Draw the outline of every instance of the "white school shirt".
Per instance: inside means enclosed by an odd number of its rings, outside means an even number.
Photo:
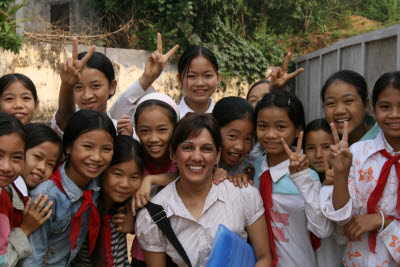
[[[258,159],[254,164],[256,171],[254,184],[259,188],[261,175],[266,171],[270,170],[273,186],[272,198],[273,204],[270,215],[272,228],[275,242],[275,248],[278,258],[277,266],[305,266],[309,267],[316,266],[316,260],[310,237],[310,231],[320,238],[324,238],[332,234],[333,230],[333,224],[323,216],[318,202],[321,185],[318,175],[314,170],[307,169],[294,174],[290,176],[288,168],[290,164],[289,159],[277,165],[269,168],[266,155]]]
[[[115,101],[110,109],[110,114],[113,119],[118,119],[124,115],[128,115],[131,119],[132,125],[134,125],[134,114],[137,108],[137,104],[142,97],[148,94],[156,92],[156,90],[151,86],[146,90],[143,89],[138,80],[137,80],[132,84],[123,92],[121,94]]]
[[[178,106],[180,114],[180,119],[182,119],[186,114],[190,112],[195,113],[195,111],[190,108],[186,103],[185,101],[185,97],[182,97],[182,98]],[[215,105],[215,104],[212,98],[210,98],[210,103],[208,108],[205,113],[212,113],[213,109]]]
[[[21,194],[25,197],[29,196],[28,195],[28,190],[24,180],[20,175],[13,183],[14,183],[14,184],[18,189]]]
[[[351,198],[347,204],[342,208],[338,210],[334,209],[332,201],[333,190],[329,188],[323,188],[321,192],[320,204],[322,210],[327,217],[342,226],[349,222],[354,215],[361,214],[361,215],[368,214],[367,209],[367,202],[370,195],[375,188],[383,165],[388,159],[380,154],[379,151],[385,149],[392,155],[394,155],[393,150],[386,141],[381,129],[376,138],[371,140],[357,142],[350,147],[350,151],[353,153],[352,166],[349,173],[348,184],[349,191]],[[346,266],[398,266],[400,262],[400,222],[395,220],[380,233],[378,233],[376,241],[376,253],[369,253],[368,236],[369,232],[361,235],[360,240],[347,242],[342,262]],[[398,217],[396,210],[397,194],[399,181],[395,170],[395,166],[392,165],[386,186],[376,208],[377,212],[381,211],[386,215],[390,215]]]
[[[319,248],[315,252],[317,264],[318,267],[336,267],[341,266],[341,263],[345,247],[347,240],[343,240],[343,236],[337,232],[343,231],[342,227],[338,226],[339,225],[334,224],[335,229],[334,233],[330,236],[326,238],[321,239],[321,244]],[[327,187],[333,190],[333,185],[326,185],[321,188]]]
[[[176,182],[179,178],[168,185],[153,198],[151,202],[163,206],[173,230],[183,247],[191,262],[192,266],[206,266],[216,233],[219,224],[223,224],[232,231],[240,236],[243,240],[247,241],[247,234],[245,227],[252,225],[257,219],[264,215],[264,210],[262,200],[256,188],[249,186],[246,188],[240,189],[227,180],[217,185],[213,184],[206,198],[201,215],[198,222],[187,209],[176,191]],[[136,219],[135,228],[136,235],[143,250],[154,252],[166,252],[178,266],[186,266],[184,261],[172,245],[165,237],[151,218],[146,208],[142,209],[138,214]]]

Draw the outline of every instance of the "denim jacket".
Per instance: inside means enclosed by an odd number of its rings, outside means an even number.
[[[33,253],[22,261],[22,266],[41,266],[45,265],[56,266],[68,266],[79,251],[83,242],[87,235],[89,226],[90,209],[87,209],[82,216],[82,226],[76,243],[76,247],[73,251],[71,248],[69,235],[70,231],[70,223],[73,216],[79,209],[82,203],[82,199],[83,191],[72,181],[68,177],[65,172],[65,162],[59,168],[62,182],[65,192],[60,191],[53,181],[48,180],[38,185],[37,187],[30,191],[30,195],[33,199],[40,194],[47,194],[53,202],[52,210],[52,214],[49,220],[44,223],[41,227],[29,236],[29,240]],[[95,204],[99,194],[100,188],[98,184],[98,179],[94,179],[90,183],[87,188],[94,190],[93,201]]]

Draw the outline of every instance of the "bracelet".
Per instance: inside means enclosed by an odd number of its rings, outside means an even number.
[[[382,232],[384,228],[385,220],[384,215],[382,211],[380,211],[380,213],[382,217],[382,223],[381,227],[378,231],[378,233]]]

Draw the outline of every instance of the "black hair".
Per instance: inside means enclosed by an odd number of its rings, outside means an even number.
[[[113,157],[109,166],[129,161],[135,159],[136,164],[143,175],[144,169],[144,151],[140,143],[129,136],[122,135],[118,135],[115,140]],[[105,266],[105,259],[104,255],[103,242],[104,234],[102,230],[99,230],[99,235],[96,241],[95,248],[90,256],[93,266]],[[101,187],[100,196],[97,207],[101,218],[103,218],[105,214],[115,214],[118,209],[125,206],[125,205],[130,199],[122,203],[116,203],[112,206],[111,210],[106,210],[104,204],[104,195],[103,184],[105,177],[106,170],[100,177],[101,183]],[[100,229],[104,227],[104,220],[101,220],[100,226],[101,225]]]
[[[37,146],[45,142],[51,142],[57,144],[59,148],[60,154],[58,160],[57,158],[57,162],[59,161],[63,153],[62,154],[63,148],[61,138],[48,126],[44,124],[40,123],[29,123],[25,125],[24,126],[24,130],[26,134],[26,150]]]
[[[288,116],[296,128],[300,127],[302,129],[305,125],[305,115],[303,106],[301,102],[298,97],[284,90],[277,90],[266,94],[257,104],[255,109],[254,120],[255,125],[257,125],[257,118],[258,114],[262,109],[272,107],[276,107],[283,108],[287,112]]]
[[[331,84],[336,81],[339,80],[349,84],[355,87],[357,92],[360,96],[362,100],[362,101],[365,105],[368,98],[368,89],[367,84],[363,76],[356,72],[349,70],[343,70],[336,72],[329,77],[324,84],[321,90],[321,99],[323,104],[326,100],[324,99],[326,91]]]
[[[376,82],[373,89],[372,96],[373,107],[375,108],[375,106],[380,95],[386,88],[390,86],[394,88],[395,89],[400,90],[400,71],[396,71],[392,72],[384,73]]]
[[[167,115],[173,125],[175,126],[178,120],[178,117],[176,111],[168,104],[162,101],[153,99],[151,99],[143,102],[138,105],[135,112],[134,117],[135,125],[137,122],[140,114],[146,107],[157,106],[163,107],[167,111]]]
[[[303,144],[303,148],[304,148],[306,144],[305,145],[306,136],[309,132],[321,130],[325,131],[327,133],[332,135],[332,132],[329,124],[326,120],[325,118],[318,118],[320,119],[316,119],[307,124],[305,128],[304,127]]]
[[[37,91],[35,86],[31,79],[28,77],[22,74],[16,73],[12,73],[14,74],[7,74],[1,77],[0,80],[0,97],[6,89],[13,83],[16,82],[20,82],[32,93],[35,103],[39,102],[38,101]]]
[[[76,139],[81,135],[91,131],[99,129],[104,130],[110,134],[114,142],[116,137],[116,131],[113,123],[111,119],[104,113],[99,111],[95,111],[90,109],[83,109],[85,110],[80,110],[73,115],[67,124],[64,132],[63,139],[63,143],[64,153],[66,153],[66,149],[73,146]]]
[[[130,136],[118,135],[115,140],[115,144],[114,145],[115,149],[113,155],[110,165],[113,165],[129,161],[133,159],[136,163],[142,173],[144,172],[144,152],[143,148],[139,142],[135,140]]]
[[[253,106],[246,100],[242,98],[238,97],[230,96],[232,97],[225,97],[219,100],[215,105],[212,114],[217,121],[220,127],[223,127],[235,120],[242,119],[247,119],[253,122],[254,110]]]
[[[204,129],[208,130],[213,139],[213,140],[218,152],[220,150],[222,142],[220,130],[218,123],[212,115],[206,114],[188,113],[185,117],[180,120],[174,129],[170,145],[170,150],[173,154],[176,152],[179,145],[180,144],[189,138],[198,136],[201,132]]]
[[[26,135],[24,130],[23,125],[20,120],[13,115],[2,111],[0,111],[0,136],[15,133],[22,139],[26,147]]]
[[[197,56],[202,56],[206,58],[212,65],[215,72],[218,73],[218,65],[217,60],[213,52],[207,48],[203,46],[193,45],[184,51],[184,52],[179,59],[178,64],[178,70],[180,82],[184,80],[182,79],[188,75],[190,65],[193,59],[199,57]]]
[[[270,81],[268,80],[261,80],[257,82],[251,86],[246,96],[246,100],[248,100],[250,93],[255,87],[261,84],[270,84]]]
[[[111,84],[115,79],[115,72],[112,63],[108,57],[103,54],[99,52],[94,52],[90,59],[87,61],[85,66],[89,68],[96,69],[100,71],[104,74],[107,79],[109,83],[109,87]],[[78,54],[78,59],[80,60],[88,53],[86,52],[82,52]],[[112,94],[113,95],[109,95],[109,99],[114,95]]]

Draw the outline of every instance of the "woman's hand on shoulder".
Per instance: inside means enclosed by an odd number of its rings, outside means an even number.
[[[143,177],[142,181],[138,189],[132,197],[131,204],[132,212],[135,217],[136,215],[136,208],[143,208],[151,199],[150,192],[151,194],[152,184],[152,176],[151,175]]]
[[[216,167],[214,172],[213,183],[217,185],[225,180],[230,178],[226,170],[222,168]]]
[[[232,177],[229,177],[229,180],[233,183],[235,187],[243,188],[243,186],[247,188],[249,184],[253,185],[254,183],[254,181],[246,174],[239,174]]]
[[[175,45],[170,51],[163,55],[162,39],[160,33],[157,33],[157,49],[148,57],[143,75],[138,79],[143,89],[146,90],[159,76],[163,70],[165,66],[174,53],[179,49],[179,45]]]
[[[32,203],[32,198],[29,198],[25,205],[22,222],[19,228],[28,236],[36,230],[46,222],[50,217],[52,213],[52,209],[51,209],[53,202],[49,201],[49,196],[45,195],[39,194]],[[48,202],[47,204],[46,206],[46,202]]]
[[[298,138],[297,147],[296,146],[296,151],[294,152],[290,149],[286,142],[283,138],[281,138],[281,142],[284,148],[284,149],[289,157],[290,163],[289,168],[290,174],[293,174],[309,168],[309,162],[305,154],[301,154],[302,146],[303,132],[301,132]]]
[[[349,149],[348,142],[348,123],[347,120],[344,124],[344,129],[342,138],[340,141],[339,135],[333,122],[329,125],[331,127],[335,145],[331,145],[330,148],[331,150],[328,156],[328,161],[333,167],[335,173],[348,173],[351,167],[352,163],[352,154]]]
[[[73,37],[72,42],[72,57],[67,59],[67,62],[64,62],[61,66],[60,74],[62,85],[66,85],[70,87],[74,86],[80,79],[82,74],[83,69],[88,60],[91,58],[95,50],[95,46],[91,47],[87,54],[80,60],[78,60],[78,41],[76,37]]]
[[[132,212],[132,210],[128,202],[125,206],[118,209],[116,214],[114,214],[112,219],[113,223],[117,226],[116,230],[123,233],[130,233],[128,234],[134,233],[134,216]]]

